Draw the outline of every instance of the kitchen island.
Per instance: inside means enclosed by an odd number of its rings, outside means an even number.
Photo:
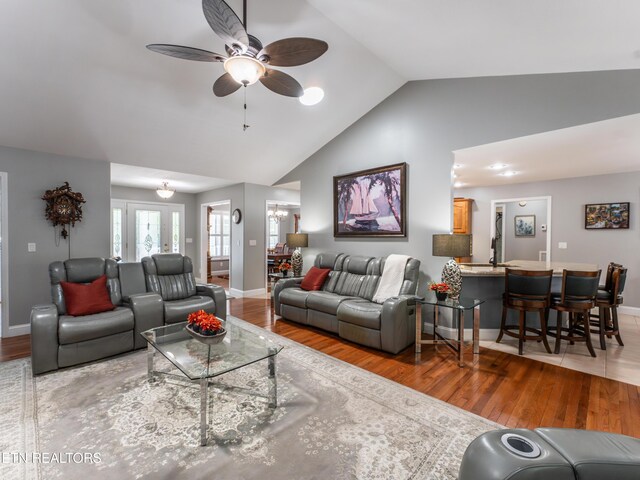
[[[505,274],[506,268],[529,270],[553,270],[552,291],[561,291],[562,273],[564,269],[570,270],[593,271],[600,269],[597,265],[581,263],[532,261],[528,260],[514,260],[500,264],[495,268],[487,264],[460,264],[463,279],[462,296],[472,298],[477,298],[485,300],[481,310],[480,326],[481,330],[481,339],[493,340],[497,337],[500,326],[502,309],[502,298],[505,286]],[[517,323],[517,316],[512,310],[508,318],[509,323]],[[472,328],[470,319],[466,324],[466,328]],[[555,316],[550,320],[550,324],[555,325]],[[537,324],[538,320],[532,317],[532,323]]]

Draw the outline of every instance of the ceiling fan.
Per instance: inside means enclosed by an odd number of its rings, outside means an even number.
[[[291,76],[281,71],[270,68],[271,66],[288,67],[306,64],[320,57],[329,48],[327,43],[318,39],[300,37],[280,39],[264,47],[256,37],[247,33],[247,13],[246,0],[243,0],[243,18],[242,22],[224,0],[203,0],[202,4],[205,18],[213,30],[225,43],[226,55],[190,47],[164,44],[151,44],[146,46],[149,50],[181,59],[210,62],[223,62],[225,73],[214,82],[213,91],[216,96],[223,97],[235,92],[242,86],[251,85],[259,81],[270,90],[281,95],[292,97],[301,97],[304,93],[302,86]]]

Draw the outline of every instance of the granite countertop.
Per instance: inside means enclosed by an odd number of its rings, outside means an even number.
[[[461,263],[460,267],[463,277],[478,276],[504,276],[506,267],[527,270],[546,270],[553,269],[554,275],[562,275],[563,269],[586,271],[596,271],[600,268],[594,264],[575,263],[565,262],[551,262],[524,260],[515,260],[504,263],[500,263],[498,267],[486,266],[489,264],[467,264]]]

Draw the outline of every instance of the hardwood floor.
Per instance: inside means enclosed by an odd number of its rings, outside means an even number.
[[[271,321],[268,299],[243,298],[229,300],[231,314],[322,352],[509,427],[532,428],[541,426],[579,428],[614,432],[640,437],[640,387],[489,349],[483,348],[472,364],[459,369],[455,357],[446,346],[423,346],[421,357],[416,357],[412,346],[396,356],[356,345],[324,332],[281,319]],[[29,335],[0,340],[0,362],[30,355]]]

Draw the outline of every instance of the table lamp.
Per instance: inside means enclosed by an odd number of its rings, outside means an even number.
[[[444,267],[442,273],[442,281],[447,283],[450,286],[449,297],[454,300],[458,300],[462,286],[462,277],[460,269],[458,265],[453,257],[468,257],[472,255],[472,235],[466,234],[434,234],[433,239],[432,256],[438,256],[451,257]]]
[[[308,234],[304,233],[286,234],[286,243],[289,248],[295,248],[291,258],[291,260],[293,271],[293,275],[297,277],[302,276],[303,260],[301,249],[302,248],[308,247]]]

